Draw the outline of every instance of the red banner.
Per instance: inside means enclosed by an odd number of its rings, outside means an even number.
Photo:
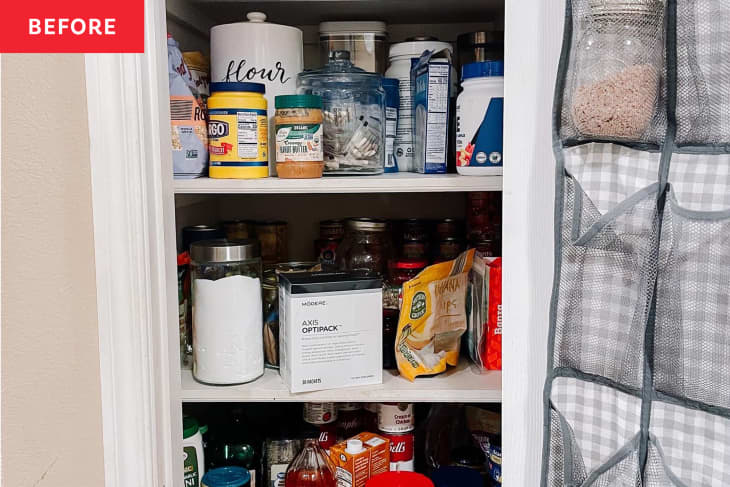
[[[0,53],[98,53],[109,52],[140,53],[144,51],[144,0],[125,0],[120,2],[103,0],[38,0],[24,1],[4,2],[2,13],[0,17]]]

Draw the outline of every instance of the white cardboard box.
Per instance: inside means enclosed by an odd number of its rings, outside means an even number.
[[[382,383],[382,281],[378,278],[357,277],[344,273],[299,273],[279,275],[279,312],[280,375],[293,393]]]

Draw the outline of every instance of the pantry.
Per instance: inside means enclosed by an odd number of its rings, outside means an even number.
[[[108,326],[101,325],[103,391],[105,407],[126,390],[139,391],[139,404],[117,405],[105,419],[105,431],[117,431],[141,419],[149,428],[130,431],[148,447],[137,454],[148,485],[183,486],[181,452],[187,441],[183,417],[223,418],[240,409],[252,424],[268,419],[301,417],[301,410],[312,404],[356,402],[364,405],[390,403],[412,404],[422,417],[416,425],[416,465],[425,460],[418,433],[432,416],[451,407],[461,411],[465,402],[477,410],[500,411],[499,402],[505,406],[500,428],[512,434],[505,446],[505,469],[512,462],[515,485],[531,485],[539,462],[540,399],[533,386],[544,379],[544,330],[531,324],[545,319],[551,276],[551,204],[552,198],[549,129],[552,64],[545,59],[558,52],[561,12],[534,2],[535,12],[526,12],[499,1],[434,2],[317,1],[223,2],[207,0],[169,0],[165,7],[148,6],[146,43],[157,46],[141,59],[90,57],[87,61],[91,139],[109,141],[103,148],[92,143],[92,162],[104,152],[107,162],[103,168],[93,163],[96,250],[106,243],[110,251],[97,255],[98,263],[109,272],[98,275]],[[401,254],[406,248],[431,262],[437,261],[442,240],[435,238],[437,222],[458,221],[458,240],[466,245],[475,199],[498,199],[501,214],[491,214],[489,223],[500,229],[488,253],[503,256],[504,371],[482,369],[465,353],[441,374],[411,380],[390,367],[375,384],[294,392],[273,367],[227,385],[211,385],[216,380],[202,380],[181,355],[181,312],[175,256],[184,252],[184,229],[204,224],[224,232],[223,222],[249,222],[262,247],[251,254],[267,262],[261,228],[285,224],[284,247],[271,263],[316,261],[320,256],[314,250],[324,222],[356,218],[383,221],[389,228],[412,220],[428,223],[428,252],[417,245],[398,247]],[[169,141],[170,95],[164,51],[166,32],[185,50],[210,54],[210,27],[244,20],[250,12],[265,12],[266,22],[299,27],[303,33],[302,70],[323,67],[322,36],[335,45],[340,32],[331,24],[344,21],[363,21],[383,23],[371,41],[382,49],[382,59],[372,58],[374,69],[386,68],[388,47],[422,35],[450,43],[455,50],[460,33],[504,31],[504,171],[459,174],[452,167],[426,174],[408,171],[388,173],[387,166],[368,175],[336,175],[307,179],[268,177],[249,179],[204,177],[173,178],[175,167]],[[372,168],[367,153],[354,164],[347,149],[325,161],[324,174],[350,167]],[[120,125],[138,124],[138,132],[116,137],[93,123],[94,117],[119,115]],[[298,75],[285,69],[285,61],[271,70],[237,61],[234,71],[258,74],[281,80]],[[124,465],[121,452],[125,439],[112,436],[105,451],[106,464]],[[115,105],[103,95],[130,85],[139,86],[139,96],[125,98]],[[363,51],[336,48],[354,63],[362,62]],[[257,425],[257,448],[262,452],[266,439]],[[483,157],[479,162],[502,163],[501,155]],[[122,199],[127,204],[121,211],[106,201]],[[135,305],[121,309],[120,294]],[[532,37],[522,38],[528,25],[535,27]],[[400,226],[392,235],[396,241],[405,235]],[[273,154],[266,137],[258,145]],[[320,36],[320,22],[328,23],[326,35]],[[124,253],[128,257],[124,265],[116,259]],[[243,270],[238,276],[249,278],[255,275]],[[275,96],[266,95],[272,110]],[[123,322],[136,324],[122,331]],[[387,152],[387,133],[381,140]]]

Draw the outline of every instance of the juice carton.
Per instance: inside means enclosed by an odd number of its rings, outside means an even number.
[[[390,442],[387,438],[368,432],[363,432],[351,438],[332,447],[330,451],[330,458],[336,467],[336,473],[337,487],[364,487],[367,481],[373,476],[390,470]]]

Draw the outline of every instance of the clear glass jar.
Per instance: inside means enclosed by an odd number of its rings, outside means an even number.
[[[583,135],[597,138],[641,140],[649,128],[657,107],[663,70],[663,2],[659,0],[590,0],[590,10],[581,18],[574,60],[571,114],[576,130]]]
[[[367,72],[351,64],[349,51],[332,51],[328,63],[321,69],[299,73],[297,80],[297,92],[301,94],[312,94],[321,96],[323,101],[324,175],[351,174],[380,174],[384,172],[385,152],[385,92],[382,86],[382,75],[375,73]]]
[[[363,275],[383,277],[387,271],[387,264],[393,253],[389,235],[387,221],[383,220],[366,218],[352,218],[347,220],[345,237],[337,250],[338,269]]]
[[[199,381],[211,384],[234,384],[252,381],[262,375],[264,366],[262,329],[263,321],[261,284],[262,276],[262,265],[259,243],[254,240],[208,240],[194,243],[191,247],[191,266],[193,326],[193,375]]]

